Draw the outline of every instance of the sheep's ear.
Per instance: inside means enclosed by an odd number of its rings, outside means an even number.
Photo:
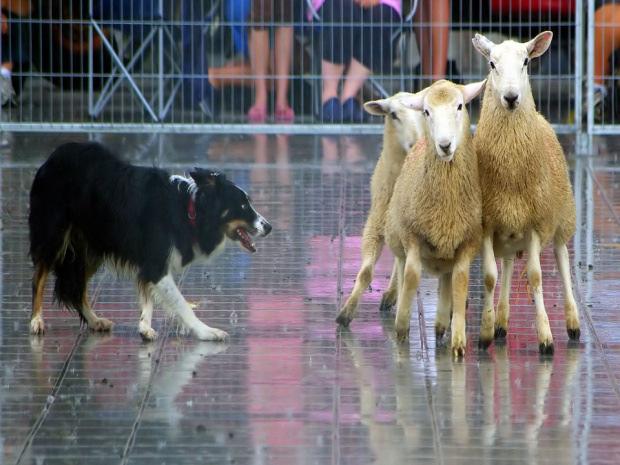
[[[382,116],[386,115],[390,113],[389,103],[388,99],[379,99],[381,100],[369,101],[364,103],[364,108],[366,112],[373,115]]]
[[[399,99],[402,105],[413,110],[423,111],[424,107],[424,97],[426,93],[425,91],[421,91],[415,94],[411,94],[407,96],[399,97]]]
[[[481,93],[485,87],[486,83],[486,79],[479,82],[472,83],[462,86],[462,91],[464,99],[464,103],[467,104]]]
[[[546,31],[539,33],[536,37],[525,44],[530,58],[535,58],[540,56],[546,52],[550,45],[553,38],[553,33],[550,31]]]
[[[491,41],[492,40],[487,39],[484,35],[476,33],[473,39],[472,37],[472,42],[475,48],[484,56],[488,59],[490,58],[490,54],[492,49],[496,44]]]

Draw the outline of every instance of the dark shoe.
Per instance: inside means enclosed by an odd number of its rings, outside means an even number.
[[[319,115],[319,119],[323,122],[329,122],[333,123],[342,121],[342,106],[338,98],[334,97],[326,101],[322,106],[321,115]]]
[[[366,117],[367,113],[363,109],[358,100],[354,98],[348,98],[342,105],[342,116],[343,122],[362,123],[366,121]]]
[[[183,95],[184,102],[186,107],[191,108],[198,107],[205,115],[207,119],[212,119],[218,116],[220,111],[219,98],[219,92],[208,83],[203,83],[195,79],[189,79],[184,82]]]

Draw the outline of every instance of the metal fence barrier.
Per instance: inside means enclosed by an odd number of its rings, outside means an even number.
[[[0,130],[230,131],[234,132],[377,131],[379,120],[360,116],[358,103],[402,90],[415,91],[440,76],[465,83],[485,77],[488,65],[472,47],[470,38],[481,31],[497,42],[509,37],[525,40],[546,29],[555,32],[550,51],[531,64],[530,75],[539,110],[562,132],[595,134],[620,132],[620,96],[615,70],[617,62],[615,34],[620,35],[620,4],[590,0],[380,0],[380,5],[367,9],[351,0],[1,0],[2,14],[0,93],[5,101],[0,115]],[[339,105],[323,105],[330,95],[340,99]]]

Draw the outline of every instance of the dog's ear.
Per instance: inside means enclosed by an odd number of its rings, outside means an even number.
[[[215,187],[221,183],[225,178],[224,174],[217,170],[206,169],[200,168],[194,168],[189,174],[196,184],[200,186]]]

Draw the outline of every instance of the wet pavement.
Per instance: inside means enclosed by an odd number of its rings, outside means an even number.
[[[161,337],[154,343],[143,343],[137,333],[138,309],[133,283],[103,269],[93,280],[90,293],[96,311],[117,324],[110,335],[97,335],[80,328],[78,317],[53,305],[49,288],[45,299],[46,336],[32,337],[28,335],[31,293],[27,227],[28,191],[35,171],[53,147],[66,140],[86,139],[86,135],[10,134],[8,147],[0,150],[2,225],[1,232],[0,393],[0,463],[19,464],[318,464],[616,464],[620,463],[620,162],[614,138],[597,140],[595,156],[569,158],[580,224],[570,251],[582,330],[581,343],[571,347],[565,332],[560,280],[549,249],[542,257],[545,298],[556,346],[554,357],[539,357],[534,323],[534,308],[523,273],[524,260],[517,261],[513,284],[510,329],[506,343],[482,352],[477,349],[482,292],[478,260],[473,266],[467,322],[468,344],[465,360],[455,363],[444,344],[436,345],[433,325],[436,302],[436,279],[424,277],[414,309],[409,345],[398,345],[394,339],[393,316],[381,317],[377,308],[391,268],[391,257],[384,251],[373,282],[349,331],[338,332],[334,320],[341,302],[352,287],[359,263],[360,234],[369,206],[369,180],[380,146],[380,136],[303,136],[93,135],[139,164],[163,166],[178,174],[196,165],[219,167],[253,196],[255,206],[275,226],[271,235],[257,243],[259,251],[252,256],[232,246],[209,266],[192,266],[177,278],[181,289],[202,320],[232,334],[227,344],[200,342],[180,333],[158,308],[153,322]],[[573,153],[573,140],[565,139],[566,152]]]

